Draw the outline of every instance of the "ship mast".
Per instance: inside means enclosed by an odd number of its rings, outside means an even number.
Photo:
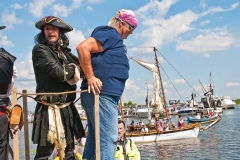
[[[213,108],[212,104],[212,100],[213,90],[211,76],[211,71],[210,73],[210,84],[209,88],[210,86],[210,91],[211,93],[209,97],[209,101],[210,105],[209,105],[211,110],[212,106]]]
[[[158,76],[159,74],[161,88],[162,92],[162,96],[163,100],[164,103],[163,103],[166,115],[166,118],[168,118],[168,113],[166,105],[166,102],[165,95],[163,87],[162,80],[160,72],[159,64],[156,52],[156,49],[155,46],[153,50],[155,55],[155,60],[158,71]]]

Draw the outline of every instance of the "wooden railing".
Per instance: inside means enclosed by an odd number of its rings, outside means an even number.
[[[29,138],[28,117],[28,108],[27,97],[31,97],[27,95],[27,90],[22,90],[22,93],[18,93],[16,87],[13,87],[12,93],[11,96],[12,102],[12,106],[16,106],[14,105],[18,104],[17,101],[20,97],[21,98],[23,99],[23,104],[22,106],[23,110],[24,128],[24,134],[25,152],[25,158],[26,160],[30,160]],[[99,121],[100,123],[99,112],[99,95],[95,95],[95,137],[96,147],[95,145],[96,151],[96,160],[100,160],[101,159],[100,152],[100,126]],[[17,130],[13,132],[13,159],[15,160],[19,160],[19,131]],[[22,96],[18,97],[17,98],[17,94],[19,94]]]

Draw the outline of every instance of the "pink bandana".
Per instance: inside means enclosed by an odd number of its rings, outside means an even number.
[[[138,23],[138,21],[133,11],[132,10],[128,10],[122,9],[118,11],[117,14],[118,17],[116,18],[120,18],[120,19],[128,24],[129,24],[135,28],[137,27]]]

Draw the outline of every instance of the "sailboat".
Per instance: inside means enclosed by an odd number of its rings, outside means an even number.
[[[156,129],[151,130],[151,128],[148,133],[144,132],[136,131],[130,131],[126,132],[126,136],[135,142],[153,142],[167,140],[179,139],[188,138],[196,138],[198,135],[200,128],[200,124],[196,123],[194,124],[186,125],[182,128],[180,129],[176,128],[172,129],[171,128],[171,126],[169,130],[157,132]],[[130,58],[133,60],[143,67],[147,69],[153,73],[153,80],[154,92],[153,97],[151,103],[152,112],[151,116],[154,117],[167,118],[168,120],[168,111],[167,109],[165,97],[164,90],[161,77],[158,59],[156,53],[156,49],[154,46],[155,64],[153,64],[138,60],[134,58]]]

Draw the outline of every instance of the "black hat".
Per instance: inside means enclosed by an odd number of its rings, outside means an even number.
[[[5,29],[7,27],[5,26],[0,26],[0,30]]]
[[[41,30],[42,30],[43,26],[46,24],[47,24],[57,27],[61,28],[64,32],[68,32],[73,30],[73,28],[68,24],[59,18],[54,16],[48,16],[41,19],[41,20],[35,23],[35,27]]]

